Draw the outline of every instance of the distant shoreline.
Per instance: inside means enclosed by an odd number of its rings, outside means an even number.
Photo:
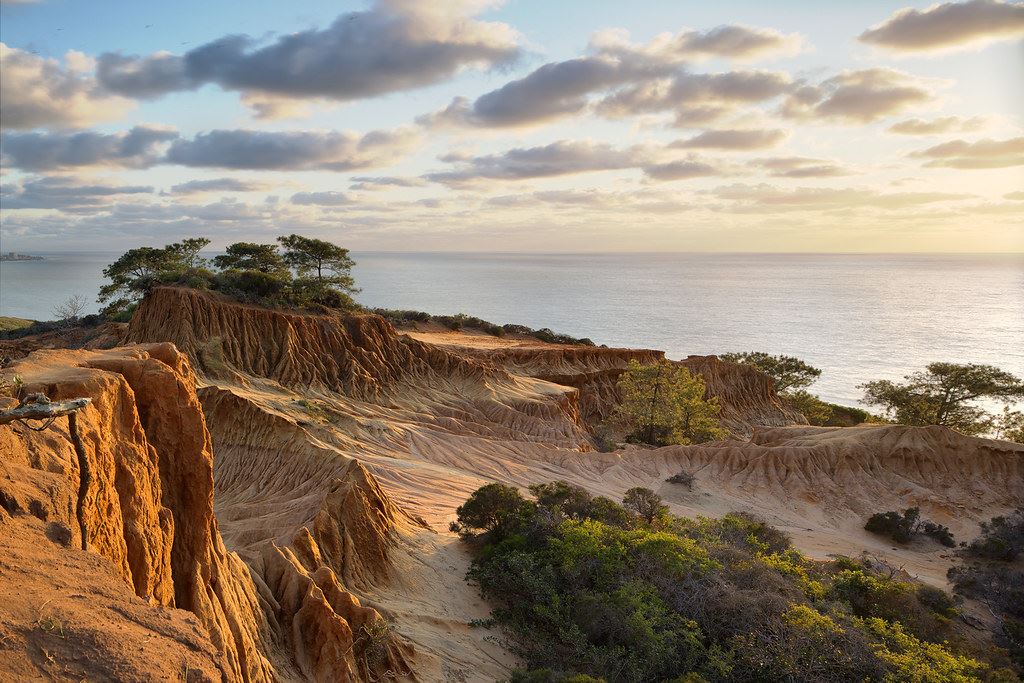
[[[17,253],[13,252],[9,252],[0,254],[0,262],[31,261],[40,261],[45,260],[44,257]]]

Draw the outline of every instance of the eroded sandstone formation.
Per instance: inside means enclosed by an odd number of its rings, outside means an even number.
[[[362,522],[372,519],[376,536],[373,561],[385,568],[389,503],[380,499],[371,479],[356,466],[337,480],[327,494],[341,518],[326,516],[314,520],[315,537],[302,538],[300,555],[283,554],[269,563],[272,578],[253,576],[244,561],[226,549],[214,516],[213,448],[187,357],[166,343],[97,352],[38,351],[5,370],[24,378],[24,392],[40,392],[54,400],[87,397],[92,400],[76,417],[90,477],[79,497],[80,467],[65,422],[37,432],[24,424],[0,430],[0,501],[4,510],[2,532],[32,537],[33,519],[46,522],[45,528],[35,523],[42,560],[52,555],[67,563],[77,561],[84,531],[88,553],[104,558],[125,587],[124,601],[133,593],[154,608],[175,608],[195,614],[214,666],[224,680],[261,681],[310,677],[317,680],[359,680],[379,669],[409,672],[388,631],[377,627],[383,619],[345,591],[329,564],[350,570],[353,540],[366,553],[372,546]],[[5,595],[17,594],[19,577],[4,573]],[[348,635],[333,648],[323,648],[324,633]],[[375,660],[360,659],[369,644],[373,646]],[[98,657],[84,644],[78,656]],[[61,544],[46,540],[47,535],[64,538]],[[363,633],[380,633],[373,644]],[[196,672],[209,662],[196,662]]]
[[[656,489],[675,513],[716,515],[738,509],[760,514],[792,535],[799,547],[812,554],[890,552],[890,545],[863,532],[864,515],[917,504],[962,537],[980,521],[1024,502],[1023,446],[962,436],[946,429],[866,425],[854,428],[808,428],[779,401],[766,375],[710,356],[679,361],[704,378],[735,438],[700,446],[594,452],[589,429],[615,406],[615,380],[630,361],[661,359],[661,352],[550,345],[528,340],[473,341],[470,335],[400,334],[377,316],[314,315],[254,308],[190,289],[160,288],[143,301],[125,334],[138,345],[106,351],[36,351],[0,371],[53,399],[90,397],[78,420],[91,479],[79,499],[80,468],[64,417],[42,431],[0,426],[0,535],[9,551],[0,568],[0,593],[28,596],[0,615],[0,678],[41,677],[255,681],[498,680],[516,663],[487,629],[468,626],[486,617],[489,608],[464,580],[470,557],[446,526],[470,492],[491,480],[523,486],[562,478],[616,499],[634,485]],[[950,561],[941,555],[912,551],[897,559],[940,586]],[[664,481],[682,469],[697,475],[693,491]],[[77,635],[69,640],[51,634],[57,623]],[[86,528],[88,552],[81,551],[79,512]]]

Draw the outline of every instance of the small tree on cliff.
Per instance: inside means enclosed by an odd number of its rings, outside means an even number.
[[[751,352],[728,353],[721,356],[723,360],[752,366],[771,377],[776,390],[780,394],[808,387],[817,380],[822,371],[795,357],[783,355],[773,355],[763,352]]]
[[[351,275],[351,268],[356,264],[349,256],[349,250],[326,241],[294,234],[278,237],[278,242],[285,248],[284,261],[294,269],[300,278],[310,278],[324,287],[328,287],[349,295],[359,292]]]
[[[107,304],[103,312],[111,317],[120,314],[141,298],[150,287],[155,283],[183,276],[191,269],[201,268],[204,262],[197,254],[211,242],[205,238],[189,238],[162,248],[142,247],[129,250],[113,263],[103,270],[103,275],[112,282],[100,288],[98,301]]]
[[[890,418],[901,424],[922,426],[929,425],[946,425],[968,435],[985,433],[993,427],[993,415],[974,403],[980,399],[997,400],[1007,404],[1024,397],[1024,382],[1015,376],[990,365],[945,363],[930,363],[925,370],[906,375],[903,382],[878,380],[859,385],[865,391],[863,403],[882,407]]]
[[[702,377],[691,374],[686,367],[663,360],[647,366],[631,359],[627,369],[617,381],[622,400],[613,413],[613,420],[625,428],[630,438],[654,445],[699,443],[725,437],[728,432],[719,426],[720,406],[717,397],[705,400],[704,396],[706,388]]]

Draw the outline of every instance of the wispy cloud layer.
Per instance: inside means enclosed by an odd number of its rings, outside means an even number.
[[[960,169],[980,169],[1001,168],[1024,165],[1024,136],[1004,140],[984,139],[973,142],[958,139],[947,142],[913,153],[914,157],[928,160],[925,165],[931,167],[946,167]]]

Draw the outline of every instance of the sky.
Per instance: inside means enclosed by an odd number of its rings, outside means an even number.
[[[977,0],[937,4],[894,2],[697,1],[489,0],[338,2],[291,0],[124,2],[109,0],[0,0],[0,251],[114,250],[206,235],[217,249],[236,241],[271,242],[277,235],[295,232],[331,240],[355,250],[457,251],[1024,252],[1024,2]]]

